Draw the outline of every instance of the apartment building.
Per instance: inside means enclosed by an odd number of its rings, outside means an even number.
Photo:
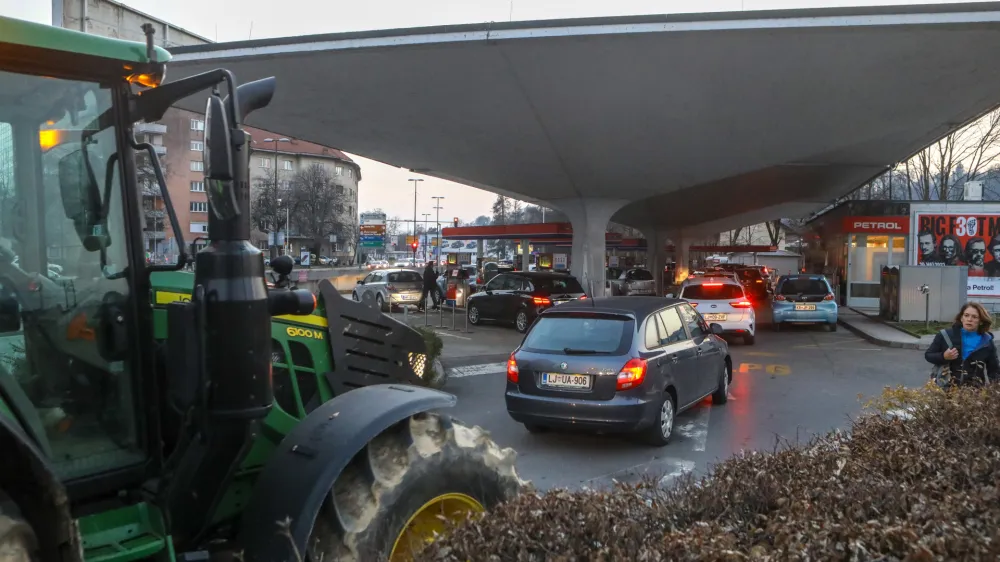
[[[321,165],[330,173],[337,202],[337,222],[353,234],[358,232],[358,189],[361,178],[361,167],[341,151],[306,141],[284,137],[276,133],[251,127],[244,127],[251,136],[251,160],[250,164],[251,186],[257,186],[257,179],[277,180],[278,190],[290,190],[297,174],[315,164]],[[320,255],[339,258],[341,263],[347,263],[354,258],[357,241],[357,235],[342,236],[334,235],[325,239],[319,249]],[[290,226],[286,250],[296,257],[302,249],[313,248],[314,240],[301,236],[295,215],[290,213],[288,219]],[[270,245],[268,233],[259,231],[254,233],[254,243],[263,248]]]
[[[180,233],[174,233],[166,214],[163,197],[154,182],[143,190],[143,207],[145,211],[145,247],[152,257],[169,261],[175,259],[182,239],[187,246],[203,247],[208,225],[208,206],[203,175],[204,115],[171,107],[160,122],[137,124],[135,130],[136,141],[153,144],[163,168],[170,198],[178,218]],[[155,43],[168,49],[174,46],[208,44],[211,40],[112,0],[53,0],[52,25],[93,34],[137,41],[145,41],[141,26],[147,22],[153,24]],[[284,171],[289,182],[296,171],[318,161],[329,166],[337,182],[348,194],[344,202],[343,219],[357,226],[357,183],[360,179],[360,167],[339,150],[292,139],[280,147],[278,154],[282,166],[292,166]],[[350,241],[339,240],[327,243],[326,251],[341,257],[353,256],[354,247]],[[256,152],[268,152],[273,166],[274,150],[254,146],[254,161],[251,165],[251,176],[258,176],[265,171]],[[255,129],[251,131],[254,140],[271,137],[285,138],[279,134]],[[256,233],[255,242],[262,247],[267,246],[267,234]],[[292,250],[297,252],[301,244],[296,244],[295,221],[292,217]]]

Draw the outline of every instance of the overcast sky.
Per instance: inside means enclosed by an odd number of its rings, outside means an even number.
[[[348,2],[332,0],[229,0],[123,0],[125,4],[213,40],[228,41],[351,31],[499,21],[674,13],[872,5],[893,5],[951,3],[956,1],[888,0],[875,1],[739,0],[513,0],[373,0]],[[390,215],[413,217],[413,191],[406,179],[420,175],[355,156],[362,169],[363,178],[359,196],[359,210],[364,211],[380,206]],[[477,189],[427,177],[420,185],[417,213],[434,213],[432,195],[444,196],[441,213],[442,222],[455,216],[468,221],[481,214],[487,214],[495,195]],[[51,0],[0,0],[0,14],[51,24]]]

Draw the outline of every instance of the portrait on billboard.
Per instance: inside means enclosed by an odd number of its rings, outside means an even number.
[[[1000,214],[917,214],[917,264],[931,266],[965,266],[968,270],[968,296],[1000,297]]]

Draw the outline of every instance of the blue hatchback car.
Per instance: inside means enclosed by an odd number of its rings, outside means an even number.
[[[835,299],[833,290],[824,275],[794,274],[779,277],[775,287],[772,307],[773,329],[778,332],[784,324],[824,324],[829,331],[836,331],[838,318],[838,305]]]

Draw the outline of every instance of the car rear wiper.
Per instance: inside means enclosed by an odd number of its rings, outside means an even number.
[[[563,352],[567,354],[594,354],[605,353],[597,350],[583,349],[576,349],[567,347],[563,349]]]

